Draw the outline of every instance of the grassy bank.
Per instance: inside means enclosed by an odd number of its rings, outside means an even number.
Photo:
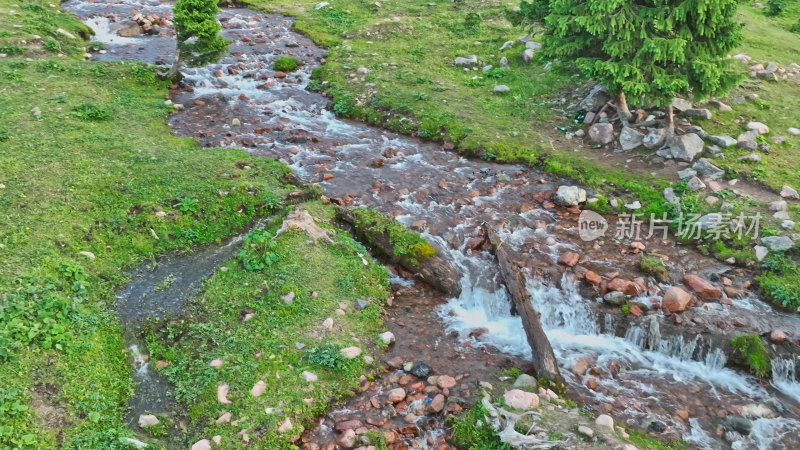
[[[23,2],[16,2],[12,0],[0,0],[0,53],[9,56],[54,56],[58,54],[76,56],[83,54],[87,45],[83,39],[93,34],[92,30],[78,21],[74,15],[64,12],[57,6],[59,2],[54,2],[38,0],[27,0]]]
[[[0,206],[2,225],[0,229],[0,292],[6,294],[0,311],[0,446],[43,447],[67,446],[112,448],[125,432],[120,421],[132,388],[117,322],[110,310],[116,288],[128,279],[122,270],[170,249],[186,249],[195,244],[213,241],[237,232],[281,198],[289,188],[282,179],[288,168],[267,159],[253,159],[241,151],[198,148],[192,140],[173,138],[165,120],[170,108],[164,102],[166,84],[156,81],[149,69],[139,64],[99,64],[47,59],[30,61],[0,60],[4,107],[0,112]]]
[[[382,303],[388,296],[388,277],[385,269],[379,264],[363,262],[357,254],[366,255],[366,249],[332,225],[333,209],[318,204],[302,205],[324,221],[321,225],[330,231],[333,244],[312,240],[302,231],[289,231],[272,240],[282,221],[278,220],[249,237],[239,258],[230,261],[208,280],[201,295],[193,302],[186,317],[155,325],[148,338],[151,360],[162,360],[170,365],[162,370],[176,387],[178,400],[184,404],[192,423],[189,442],[220,435],[225,446],[243,445],[242,430],[248,435],[251,445],[267,448],[283,448],[319,415],[325,413],[330,401],[358,389],[359,379],[367,370],[378,346],[378,334],[384,330],[381,317]],[[217,385],[230,385],[229,404],[221,404],[217,397]],[[348,360],[341,354],[340,349],[354,346],[364,350],[360,356]],[[236,424],[214,422],[228,411]],[[263,383],[263,393],[254,397],[250,391],[259,382]],[[319,377],[317,381],[306,381],[302,374],[307,371]],[[222,366],[215,370],[208,363],[217,358],[222,359]],[[250,263],[256,260],[270,262],[258,270]],[[278,430],[288,417],[291,429]],[[330,329],[323,324],[328,317],[333,320]]]

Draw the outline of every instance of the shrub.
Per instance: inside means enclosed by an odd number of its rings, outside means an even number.
[[[273,66],[274,70],[279,71],[288,72],[294,70],[301,65],[301,61],[295,58],[290,57],[282,56],[275,61]]]
[[[734,348],[736,348],[745,359],[752,373],[760,377],[765,377],[770,373],[771,365],[770,359],[759,335],[755,334],[748,334],[736,337],[731,342]]]
[[[784,12],[788,6],[789,0],[768,0],[766,9],[765,14],[772,17],[778,16]]]
[[[347,361],[337,345],[333,344],[326,344],[309,349],[306,353],[306,359],[312,364],[327,367],[336,370],[341,370],[346,367]]]
[[[83,120],[100,121],[109,120],[111,117],[110,111],[105,107],[101,107],[91,104],[82,104],[73,108],[73,115]]]
[[[770,301],[781,305],[785,307],[800,308],[800,266],[794,261],[784,254],[780,253],[776,253],[766,258],[763,264],[765,271],[756,277],[756,281],[760,284],[764,296]]]

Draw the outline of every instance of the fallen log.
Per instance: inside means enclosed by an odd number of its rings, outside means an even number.
[[[488,224],[484,223],[483,228],[498,262],[502,279],[512,299],[516,313],[520,316],[527,339],[532,352],[532,361],[537,378],[549,380],[559,390],[563,392],[564,382],[560,374],[556,358],[550,343],[541,325],[539,313],[533,308],[530,295],[527,290],[524,276],[511,261],[500,237]]]
[[[353,208],[337,206],[336,213],[337,219],[352,225],[356,238],[393,262],[399,265],[438,290],[452,297],[458,297],[461,292],[461,273],[447,260],[439,256],[434,248],[418,234],[408,230],[398,222],[376,211],[362,208]]]

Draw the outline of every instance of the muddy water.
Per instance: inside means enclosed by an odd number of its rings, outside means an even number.
[[[525,358],[529,354],[519,320],[510,314],[508,297],[499,283],[490,255],[467,248],[483,221],[496,224],[520,266],[531,273],[530,290],[571,386],[570,393],[597,411],[609,412],[633,426],[646,429],[653,420],[667,425],[661,436],[684,438],[703,448],[723,448],[732,440],[737,448],[791,448],[799,446],[798,373],[790,368],[792,360],[776,365],[774,387],[728,367],[720,343],[744,329],[764,333],[774,328],[800,330],[796,316],[779,314],[753,297],[733,299],[733,305],[710,304],[684,314],[683,325],[656,312],[633,320],[595,301],[595,296],[577,289],[571,277],[555,261],[566,250],[578,252],[593,270],[610,278],[615,273],[634,279],[638,260],[625,243],[609,239],[587,244],[577,238],[574,213],[548,207],[547,202],[558,184],[573,184],[523,167],[464,159],[433,144],[336,118],[327,108],[328,99],[305,90],[311,70],[323,61],[324,51],[291,29],[292,19],[240,9],[226,9],[219,15],[225,37],[233,41],[229,54],[218,64],[186,71],[185,83],[172,92],[172,101],[186,108],[169,119],[176,134],[197,139],[201,145],[246,148],[251,154],[281,159],[306,181],[319,183],[336,202],[374,207],[418,230],[463,270],[462,295],[435,308],[422,309],[444,327],[430,333],[447,332],[464,352],[459,357],[476,358],[475,348]],[[174,44],[169,28],[160,36],[121,39],[108,30],[112,21],[129,17],[134,9],[145,14],[168,15],[169,5],[156,2],[72,2],[64,4],[94,28],[108,50],[97,59],[144,61],[157,64],[170,63]],[[647,250],[666,256],[675,284],[686,271],[716,280],[723,274],[741,283],[751,275],[670,243],[646,239]],[[727,415],[745,415],[754,420],[748,436],[724,435]],[[587,389],[587,375],[573,375],[570,370],[580,357],[596,368],[597,388]],[[272,61],[281,56],[292,56],[304,62],[300,69],[285,75],[272,70]],[[350,82],[364,84],[365,71],[353,66]],[[659,306],[658,286],[651,282],[653,293],[641,300]],[[437,354],[421,355],[428,361],[436,361]],[[691,418],[679,417],[678,411],[688,411]],[[667,334],[676,327],[684,331]]]

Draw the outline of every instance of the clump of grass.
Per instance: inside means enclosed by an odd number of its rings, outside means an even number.
[[[454,420],[452,431],[452,435],[453,443],[459,448],[480,450],[478,449],[510,450],[512,447],[507,444],[502,442],[493,428],[485,419],[489,414],[485,407],[479,402],[470,409]]]
[[[731,343],[745,359],[752,373],[760,377],[766,377],[770,372],[771,366],[771,362],[768,354],[759,335],[755,334],[748,334],[739,336],[733,339]]]
[[[652,276],[661,282],[667,282],[669,279],[668,272],[663,263],[659,258],[643,255],[641,259],[640,268],[644,273]]]
[[[297,59],[292,57],[282,56],[277,59],[274,63],[273,68],[278,71],[289,72],[294,70],[301,65],[301,61]]]
[[[82,104],[73,108],[73,114],[77,117],[83,120],[100,121],[110,120],[111,116],[110,110],[106,107],[102,107],[91,104]]]
[[[764,272],[756,277],[766,298],[771,301],[785,307],[796,308],[800,308],[800,266],[793,260],[783,253],[776,253],[769,256],[763,263]]]

